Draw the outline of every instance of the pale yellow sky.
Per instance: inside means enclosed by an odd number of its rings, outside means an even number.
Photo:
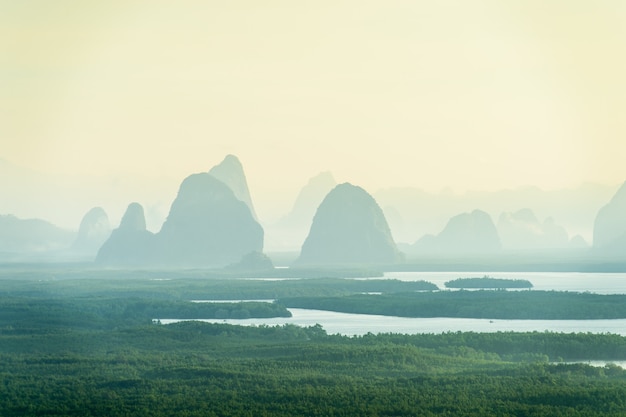
[[[190,173],[207,170],[229,153],[237,154],[244,165],[254,200],[275,199],[285,191],[292,200],[295,190],[320,171],[331,170],[338,181],[350,181],[372,191],[386,186],[413,186],[430,190],[486,190],[531,185],[547,188],[570,187],[588,181],[616,184],[626,180],[626,24],[626,2],[621,0],[427,1],[210,1],[200,0],[20,1],[0,0],[0,158],[46,173],[131,177],[164,178],[175,184]]]

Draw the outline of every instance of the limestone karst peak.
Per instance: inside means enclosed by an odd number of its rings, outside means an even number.
[[[209,174],[226,184],[233,192],[236,198],[244,202],[248,207],[253,217],[257,220],[256,213],[252,201],[243,167],[240,161],[235,155],[229,154],[224,158],[222,162],[209,170]]]
[[[309,233],[302,247],[298,263],[303,264],[321,264],[325,265],[342,264],[391,264],[400,261],[402,257],[396,246],[383,213],[373,197],[362,188],[348,183],[343,183],[332,189],[324,199],[317,210]]]

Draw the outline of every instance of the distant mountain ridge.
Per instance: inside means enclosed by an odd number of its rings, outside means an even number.
[[[470,213],[463,213],[455,216],[450,219],[443,230],[437,236],[427,235],[423,237],[412,245],[411,250],[414,253],[421,254],[455,256],[477,254],[494,254],[500,251],[502,247],[498,233],[494,224],[491,218],[486,212],[479,210],[474,210]]]
[[[506,212],[502,213],[498,221],[497,228],[502,242],[503,248],[508,249],[530,250],[545,249],[563,249],[569,247],[569,239],[567,231],[562,227],[556,224],[553,218],[549,217],[542,223],[537,219],[532,210],[526,208],[513,213]]]
[[[400,241],[414,242],[421,236],[420,249],[446,246],[456,253],[455,245],[465,238],[451,239],[449,245],[441,243],[453,218],[478,207],[497,221],[497,229],[503,251],[542,251],[546,249],[586,249],[593,236],[594,252],[589,255],[617,256],[626,253],[626,221],[622,214],[626,209],[626,182],[619,187],[601,186],[588,184],[572,189],[547,191],[534,187],[488,192],[468,192],[461,195],[450,192],[432,193],[413,188],[390,188],[381,190],[374,194],[376,201],[385,203],[383,214],[393,236],[405,252],[411,246]],[[59,190],[70,190],[74,183],[67,184],[60,180],[70,176],[46,176],[34,170],[18,167],[0,157],[0,185],[4,193],[0,212],[19,213],[20,197],[29,202],[26,212],[32,214],[38,206],[43,214],[50,213],[52,218],[64,218],[83,215],[85,206],[74,202],[71,210],[66,213],[59,208],[72,196]],[[290,260],[296,257],[308,235],[317,208],[336,183],[331,172],[322,172],[309,180],[295,199],[292,210],[279,221],[268,225],[263,233],[261,248],[266,248],[267,236],[272,240],[272,250]],[[28,231],[20,232],[18,237],[5,239],[1,251],[33,253],[38,256],[22,259],[48,259],[87,260],[101,245],[101,237],[111,232],[105,212],[89,220],[90,226],[81,224],[77,234],[73,231],[57,227],[66,237],[59,239],[49,234],[43,241]],[[241,162],[233,155],[227,155],[222,161],[205,173],[227,185],[237,200],[245,203],[254,219],[255,210]],[[85,177],[75,181],[88,189],[86,201],[100,201],[120,187],[112,179]],[[166,216],[172,200],[159,196],[158,208],[153,199],[145,207],[144,222],[149,221],[149,230],[157,232],[167,221]],[[584,233],[584,238],[576,233],[585,229],[584,222],[588,222],[592,234]],[[123,207],[116,204],[113,212],[118,217]],[[29,187],[46,192],[38,193],[24,192]],[[7,226],[0,234],[6,236],[13,226]],[[133,200],[132,196],[122,199],[124,205]],[[176,189],[169,185],[168,195],[173,195]],[[109,188],[102,194],[102,186],[107,181]],[[146,188],[158,189],[159,185],[150,185]],[[50,252],[50,256],[39,256],[43,252]],[[20,186],[23,178],[28,187]],[[162,262],[167,256],[158,256]],[[251,246],[258,250],[259,244]],[[476,248],[481,246],[464,244]]]
[[[38,219],[21,219],[12,215],[0,215],[0,252],[17,253],[40,252],[55,251],[62,250],[70,246],[76,235],[74,232],[68,231],[60,228],[44,220]]]
[[[80,221],[88,209],[97,206],[101,206],[106,209],[108,215],[120,218],[130,201],[140,200],[151,208],[157,204],[169,206],[168,195],[173,195],[180,181],[169,178],[157,178],[150,182],[144,177],[116,177],[94,174],[90,175],[72,174],[48,174],[14,164],[6,161],[0,163],[0,214],[13,214],[19,218],[36,218],[43,219],[63,229],[76,232]],[[163,214],[153,219],[153,213],[146,212],[148,224],[156,230],[164,220]]]
[[[584,184],[570,189],[544,190],[537,187],[523,187],[493,191],[471,191],[460,194],[449,192],[428,192],[418,188],[406,187],[394,187],[381,189],[372,194],[387,213],[393,209],[394,215],[387,218],[394,236],[398,242],[414,242],[417,238],[426,234],[437,234],[443,229],[450,218],[460,213],[469,212],[477,208],[490,214],[495,222],[503,212],[513,213],[523,208],[529,208],[540,218],[552,217],[572,235],[581,235],[590,241],[593,234],[593,224],[598,211],[615,193],[616,186],[593,184]]]

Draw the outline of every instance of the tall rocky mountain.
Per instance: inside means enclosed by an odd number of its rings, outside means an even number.
[[[502,246],[495,226],[490,216],[486,212],[479,210],[475,210],[470,213],[463,213],[455,216],[450,219],[445,227],[437,236],[427,235],[416,242],[412,247],[412,252],[417,254],[440,255],[452,255],[493,254],[501,250]]]
[[[250,206],[237,195],[230,186],[216,177],[215,172],[220,176],[229,176],[231,183],[245,186],[245,193],[242,197],[248,196],[243,171],[235,156],[230,156],[211,173],[201,173],[190,175],[181,184],[176,198],[171,206],[169,214],[161,229],[156,235],[146,230],[143,208],[137,202],[130,205],[119,228],[115,230],[99,251],[97,260],[104,263],[115,264],[141,264],[158,266],[217,267],[229,265],[241,261],[243,256],[253,252],[262,252],[263,248],[264,231],[251,212]]]
[[[156,246],[155,235],[147,230],[143,208],[139,203],[133,202],[128,207],[122,218],[120,225],[117,229],[113,230],[110,236],[99,249],[96,258],[97,262],[108,264],[129,265],[144,265],[155,261],[158,257],[155,250]]]
[[[595,219],[593,235],[593,247],[597,250],[609,254],[626,254],[626,181],[618,190],[609,202],[599,210]]]
[[[226,184],[233,192],[236,197],[247,205],[254,219],[258,221],[255,211],[249,191],[245,174],[241,163],[237,157],[229,154],[224,159],[221,163],[210,169],[209,174]]]
[[[223,182],[208,173],[199,173],[187,177],[181,185],[178,194],[171,207],[169,215],[157,236],[159,243],[161,260],[169,264],[217,266],[230,264],[241,260],[242,256],[254,251],[259,252],[263,250],[264,230],[253,216],[247,204],[236,197],[235,193]]]
[[[508,212],[502,213],[497,224],[497,229],[504,249],[511,250],[530,250],[553,249],[561,249],[570,247],[570,243],[567,231],[550,217],[546,218],[543,223],[539,221],[531,209],[522,209],[514,213]]]
[[[301,254],[297,261],[300,264],[332,265],[351,264],[389,264],[401,261],[402,257],[393,240],[389,227],[382,211],[372,196],[360,187],[347,183],[342,183],[331,190],[321,203],[315,215],[308,235],[302,247]]]
[[[103,243],[107,240],[111,233],[111,228],[108,217],[103,208],[99,207],[94,207],[87,212],[80,223],[78,234],[72,246],[72,251],[87,254],[96,254]]]

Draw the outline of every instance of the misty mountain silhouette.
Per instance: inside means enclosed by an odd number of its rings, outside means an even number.
[[[600,209],[595,219],[593,237],[593,248],[606,254],[613,255],[622,254],[626,253],[626,181],[618,190],[608,203]]]
[[[381,209],[372,196],[360,187],[347,183],[342,183],[331,190],[321,203],[315,215],[308,235],[302,247],[301,254],[297,261],[300,264],[389,264],[401,261],[402,257],[393,240],[387,222]]]
[[[227,268],[231,270],[244,271],[269,271],[274,270],[274,265],[271,259],[266,255],[260,252],[254,251],[243,256],[238,263],[229,265]]]
[[[589,247],[589,246],[585,239],[580,235],[576,235],[571,238],[569,243],[569,247],[573,249],[584,249]]]
[[[325,197],[337,184],[331,172],[326,171],[320,173],[309,179],[307,183],[299,192],[295,201],[292,210],[280,222],[281,226],[296,227],[304,226],[308,229],[310,227],[311,221],[318,207]]]
[[[266,246],[274,249],[292,251],[300,248],[308,233],[314,216],[317,209],[324,198],[336,185],[336,181],[330,172],[322,172],[309,179],[306,185],[301,188],[296,198],[290,211],[276,222],[266,227]]]
[[[20,219],[12,215],[0,215],[0,252],[17,253],[42,252],[59,250],[67,248],[75,238],[75,233],[60,228],[46,221],[39,219]]]
[[[146,226],[143,207],[136,203],[130,204],[119,226],[98,252],[97,261],[110,264],[146,264],[160,266],[194,266],[213,267],[230,265],[241,260],[243,256],[252,252],[262,252],[264,235],[263,229],[253,216],[249,205],[237,197],[235,193],[227,184],[208,173],[191,174],[181,183],[177,196],[171,206],[169,214],[161,229],[156,235],[146,230]],[[229,177],[231,182],[245,186],[245,194],[248,198],[246,180],[238,160],[230,154],[217,170],[217,175]]]
[[[463,213],[455,216],[450,219],[444,229],[437,236],[427,235],[416,242],[412,245],[411,252],[418,254],[441,255],[486,254],[492,254],[501,250],[502,246],[495,226],[491,218],[486,212],[479,210],[475,210],[470,213]]]
[[[128,207],[122,218],[120,225],[117,229],[113,230],[110,236],[99,249],[95,260],[100,263],[123,265],[142,265],[150,263],[157,259],[155,251],[155,235],[147,230],[143,208],[139,203],[133,202]]]
[[[94,207],[87,212],[81,221],[77,237],[72,246],[72,251],[87,254],[91,254],[96,255],[99,249],[102,245],[109,237],[112,231],[107,214],[102,207]]]
[[[236,156],[228,154],[221,163],[210,169],[209,174],[226,184],[233,192],[236,198],[244,202],[248,207],[254,219],[258,221],[250,194],[242,164]]]
[[[160,249],[160,260],[168,264],[215,266],[224,266],[240,260],[242,256],[254,251],[262,252],[264,233],[263,229],[253,217],[246,203],[238,199],[233,192],[226,184],[206,172],[188,176],[181,185],[178,194],[171,207],[169,215],[161,230],[157,235]]]
[[[401,242],[414,242],[417,238],[426,234],[436,234],[443,230],[449,219],[459,213],[468,212],[476,207],[490,214],[496,223],[502,212],[514,212],[523,207],[529,207],[539,218],[554,217],[569,233],[592,237],[593,221],[601,207],[615,194],[615,187],[611,186],[586,183],[572,189],[543,190],[536,187],[523,187],[493,191],[469,191],[461,194],[441,192],[435,193],[409,187],[392,187],[379,190],[372,194],[384,210],[395,240]],[[392,213],[391,208],[396,212]]]
[[[553,219],[549,216],[542,224],[537,218],[531,209],[526,208],[513,213],[507,212],[502,213],[497,224],[497,229],[504,249],[511,250],[528,250],[551,249],[559,249],[568,248],[570,244],[567,232],[562,226],[557,225]]]

